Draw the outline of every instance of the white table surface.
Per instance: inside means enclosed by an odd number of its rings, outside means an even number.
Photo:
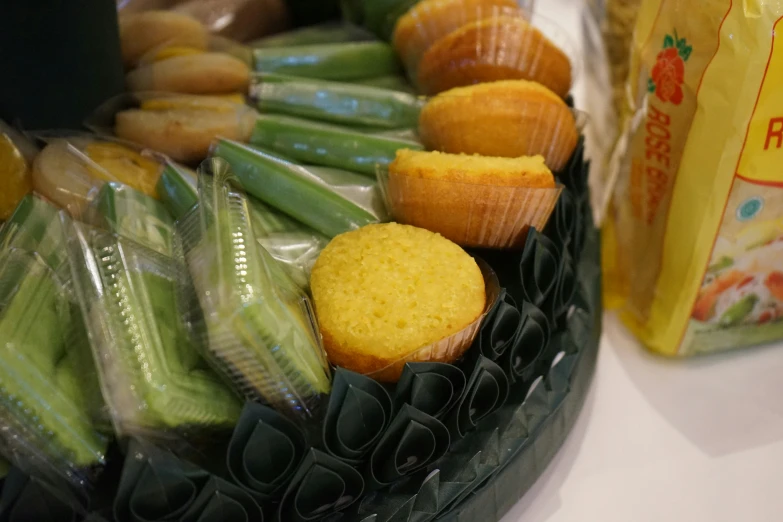
[[[613,315],[607,315],[595,376],[584,409],[561,451],[526,496],[501,521],[505,522],[783,522],[783,344],[684,361],[668,360],[646,352]],[[536,10],[566,27],[576,40],[581,38],[580,7],[585,0],[538,0]],[[583,104],[587,95],[582,81],[574,87],[578,104]]]

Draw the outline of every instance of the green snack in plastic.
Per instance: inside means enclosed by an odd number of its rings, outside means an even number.
[[[256,101],[256,107],[262,112],[271,112],[351,126],[356,125],[386,129],[413,128],[418,125],[419,114],[423,103],[421,99],[411,94],[355,84],[305,79],[275,74],[260,74],[250,92]]]
[[[309,288],[309,275],[312,267],[321,251],[329,241],[327,237],[272,208],[254,198],[248,198],[252,217],[259,244],[266,249],[273,258],[280,263],[287,274],[301,289]],[[181,218],[198,203],[197,179],[195,173],[183,167],[169,165],[164,171],[158,186],[159,196],[171,214],[177,219]]]
[[[197,204],[198,200],[198,194],[195,173],[186,168],[170,162],[164,167],[156,188],[157,195],[160,200],[174,219],[177,220],[181,218]]]
[[[113,232],[136,242],[165,256],[173,256],[173,245],[174,221],[162,203],[130,187],[118,183],[110,182],[103,186],[96,199],[96,208],[107,228]]]
[[[395,159],[397,150],[407,148],[421,151],[424,147],[419,143],[414,141],[371,135],[345,127],[314,122],[286,116],[266,114],[259,117],[250,140],[250,144],[271,150],[302,163],[338,168],[364,174],[375,178],[377,166],[386,167]]]
[[[347,23],[326,23],[297,29],[280,34],[262,38],[249,43],[248,45],[253,48],[291,47],[305,45],[340,43],[371,40],[375,39],[373,35],[365,30],[355,25]]]
[[[364,85],[374,87],[412,94],[416,94],[416,90],[404,76],[398,75],[390,75],[358,80],[353,82],[360,85]]]
[[[219,140],[213,151],[214,155],[225,160],[231,165],[234,174],[248,193],[330,238],[372,223],[382,222],[387,219],[376,181],[348,172],[302,165],[270,152],[228,140]]]
[[[307,417],[311,416],[321,397],[330,391],[330,379],[324,356],[315,334],[304,295],[294,291],[287,281],[277,279],[271,258],[257,243],[246,197],[229,183],[237,183],[225,161],[214,159],[202,165],[199,183],[200,202],[198,215],[189,216],[193,223],[183,224],[185,253],[204,314],[209,335],[209,349],[215,362],[241,393],[252,399],[263,399],[279,409]]]
[[[120,434],[150,434],[155,436],[169,428],[229,426],[239,417],[240,405],[236,397],[210,372],[203,369],[203,361],[181,321],[177,299],[178,279],[186,269],[173,258],[138,246],[146,244],[159,244],[158,217],[152,216],[148,226],[130,228],[133,242],[101,230],[75,223],[69,249],[75,274],[74,282],[87,323],[95,359],[98,363],[104,392]],[[116,211],[133,208],[128,205],[103,205]],[[115,215],[116,223],[127,223],[129,216]],[[168,224],[168,233],[173,235],[173,225]]]
[[[0,233],[0,347],[3,363],[0,368],[0,423],[18,437],[10,444],[25,458],[32,452],[41,460],[57,468],[58,472],[69,474],[103,462],[106,441],[95,429],[90,418],[100,403],[91,363],[84,345],[78,335],[82,320],[77,307],[71,303],[66,285],[70,279],[63,230],[57,209],[35,196],[26,196]]]
[[[753,310],[759,299],[757,295],[749,294],[740,299],[723,312],[719,320],[720,327],[731,327],[740,324]]]
[[[400,71],[400,64],[394,50],[390,45],[380,42],[351,42],[347,43],[323,44],[301,46],[253,49],[254,68],[257,72],[285,74],[316,79],[342,81],[348,81],[395,74]]]

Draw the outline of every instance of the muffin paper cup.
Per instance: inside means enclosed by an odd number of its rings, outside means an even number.
[[[518,9],[472,6],[460,14],[467,22],[438,39],[427,48],[406,53],[402,58],[407,68],[409,76],[423,94],[434,94],[459,86],[506,79],[524,79],[536,81],[546,86],[564,98],[577,78],[581,65],[577,49],[566,32],[555,23],[541,16],[526,19],[524,11]],[[443,33],[441,23],[421,16],[417,30],[424,43],[429,43],[434,36]],[[460,20],[459,16],[452,14],[449,19]]]
[[[427,229],[438,233],[464,247],[503,249],[521,249],[524,245],[530,226],[540,231],[546,226],[563,189],[562,185],[552,188],[514,187],[463,183],[395,174],[379,167],[378,178],[386,203],[395,221]]]
[[[490,266],[480,259],[476,260],[484,278],[486,293],[486,300],[483,312],[471,323],[460,331],[431,344],[415,350],[404,357],[382,369],[365,375],[378,381],[385,382],[397,382],[402,374],[406,364],[414,362],[451,362],[456,360],[464,354],[472,344],[478,332],[485,317],[494,306],[497,299],[500,294],[500,286],[497,276]]]
[[[421,141],[427,149],[456,154],[476,154],[499,157],[543,156],[548,167],[554,172],[561,170],[572,156],[587,120],[585,113],[554,102],[529,101],[512,96],[475,96],[443,93],[437,97],[452,106],[431,111],[424,110],[420,119],[419,132]],[[456,104],[463,98],[465,103]],[[482,110],[472,110],[478,106]]]

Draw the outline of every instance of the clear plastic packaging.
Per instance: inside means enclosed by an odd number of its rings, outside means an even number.
[[[118,96],[107,101],[98,108],[86,123],[87,127],[99,134],[117,137],[161,153],[173,160],[194,165],[208,156],[210,145],[218,137],[248,142],[258,115],[255,110],[245,104],[243,95],[209,96],[170,93],[138,92]]]
[[[309,275],[312,267],[321,251],[329,241],[327,237],[249,196],[248,200],[258,242],[284,269],[289,277],[302,289],[309,288]],[[195,173],[184,167],[169,162],[165,169],[158,186],[158,193],[164,204],[175,219],[183,218],[198,202],[197,178]]]
[[[395,221],[427,229],[438,233],[464,247],[475,247],[501,249],[521,249],[524,245],[530,226],[542,231],[554,209],[563,187],[545,188],[518,187],[476,184],[394,174],[385,169],[379,169],[378,178],[386,203]]]
[[[240,41],[245,41],[281,31],[288,27],[290,20],[288,9],[284,0],[187,0],[174,6],[173,11],[191,16],[203,23],[211,34],[217,34]]]
[[[160,220],[153,217],[147,226],[137,230],[122,230],[141,242],[132,241],[100,229],[75,222],[69,227],[68,250],[74,277],[74,284],[86,323],[94,358],[98,366],[102,389],[113,419],[115,431],[119,436],[144,436],[164,441],[175,440],[189,433],[229,427],[238,419],[241,406],[237,397],[209,370],[189,337],[189,333],[180,317],[177,299],[180,282],[186,271],[182,263],[173,258],[143,247],[144,239],[152,237],[154,247],[163,245],[158,236]],[[107,198],[120,199],[122,195],[107,193]]]
[[[384,129],[414,128],[418,125],[419,113],[424,101],[415,95],[369,86],[319,80],[312,80],[269,73],[256,75],[251,84],[250,95],[259,111],[278,113],[350,126]]]
[[[155,196],[155,186],[162,170],[162,165],[158,158],[146,151],[140,150],[119,141],[86,134],[50,132],[37,135],[46,144],[33,163],[33,183],[35,191],[76,217],[81,215],[106,182],[117,182],[124,183],[150,196]]]
[[[484,318],[493,307],[500,294],[500,286],[497,276],[490,266],[481,260],[477,259],[478,264],[484,278],[486,293],[486,303],[482,314],[462,330],[427,346],[417,349],[399,360],[380,370],[367,374],[371,378],[383,382],[397,382],[402,374],[406,364],[414,362],[430,362],[455,361],[465,353],[472,344],[478,333]]]
[[[247,192],[264,202],[328,237],[332,237],[368,224],[386,221],[388,217],[381,193],[375,180],[350,172],[333,168],[302,165],[277,154],[228,140],[220,139],[213,148],[213,156],[227,161]]]
[[[547,87],[564,99],[578,75],[580,64],[577,49],[567,34],[555,23],[541,16],[526,17],[526,13],[518,9],[475,5],[460,7],[462,3],[457,1],[453,11],[468,10],[463,16],[470,21],[438,39],[424,50],[404,59],[407,63],[409,77],[415,80],[420,92],[431,95],[456,87],[478,83],[509,79],[522,79],[535,81]],[[425,14],[415,19],[411,32],[421,34],[424,41],[429,42],[429,34],[440,34],[442,25]]]
[[[72,300],[70,274],[65,253],[64,233],[57,209],[35,196],[26,196],[0,234],[0,347],[3,363],[0,367],[0,436],[5,456],[21,469],[46,474],[58,474],[79,485],[91,482],[104,463],[107,442],[94,425],[102,406],[94,369],[82,329],[83,321],[77,304]]]
[[[312,419],[331,387],[330,374],[323,351],[309,300],[277,267],[270,255],[257,244],[256,230],[247,200],[227,162],[216,158],[201,164],[199,181],[200,205],[178,224],[185,257],[194,283],[197,301],[192,303],[192,308],[203,313],[204,325],[193,325],[203,335],[210,361],[234,385],[235,389],[249,399],[265,401],[281,411],[301,420]]]
[[[449,90],[432,98],[422,111],[419,128],[420,137],[427,149],[456,154],[476,154],[499,157],[544,156],[547,166],[553,171],[560,171],[572,156],[587,118],[586,114],[569,108],[566,103],[537,85],[524,81],[501,81],[487,84]]]
[[[8,218],[25,195],[32,191],[31,163],[38,152],[36,147],[22,135],[0,120],[0,222]]]

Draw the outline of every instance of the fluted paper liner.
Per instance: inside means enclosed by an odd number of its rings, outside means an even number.
[[[366,455],[376,446],[392,419],[392,400],[384,387],[373,379],[338,367],[335,373],[329,403],[323,425],[323,439],[324,445],[331,455],[353,465],[359,464]]]
[[[467,351],[475,338],[486,314],[494,304],[500,291],[497,279],[492,269],[484,261],[478,260],[478,264],[484,278],[486,297],[484,310],[473,322],[458,332],[423,347],[418,348],[382,369],[366,374],[375,379],[382,382],[397,382],[402,374],[405,364],[411,362],[435,362],[454,361]]]
[[[276,522],[306,522],[319,520],[344,510],[360,498],[364,490],[364,482],[360,473],[347,464],[316,449],[311,449],[298,469],[279,506]]]
[[[391,173],[386,169],[378,168],[378,178],[391,214],[397,222],[427,229],[438,233],[464,247],[507,249],[517,249],[523,247],[529,228],[542,229],[547,223],[559,197],[562,187],[546,188],[513,187],[463,183]]]
[[[247,403],[232,435],[227,452],[227,467],[232,480],[249,492],[259,504],[278,499],[282,495],[304,457],[307,446],[304,435],[296,425],[270,408],[257,403]]]
[[[477,14],[471,14],[472,20],[437,40],[416,60],[415,55],[410,61],[409,77],[414,78],[420,92],[431,95],[456,87],[485,82],[510,79],[522,79],[535,81],[544,85],[564,99],[576,79],[581,65],[577,49],[566,32],[554,22],[537,15],[527,21],[518,10],[504,8],[479,6]]]
[[[230,483],[151,445],[132,440],[129,446],[114,506],[114,516],[117,522],[163,521],[180,522],[221,522],[225,520],[263,520],[261,509],[247,492]]]
[[[455,405],[465,391],[466,379],[465,375],[461,369],[451,364],[434,362],[415,362],[406,364],[402,374],[396,386],[396,391],[394,399],[396,409],[400,409],[406,403],[421,411],[436,418],[440,419]]]

